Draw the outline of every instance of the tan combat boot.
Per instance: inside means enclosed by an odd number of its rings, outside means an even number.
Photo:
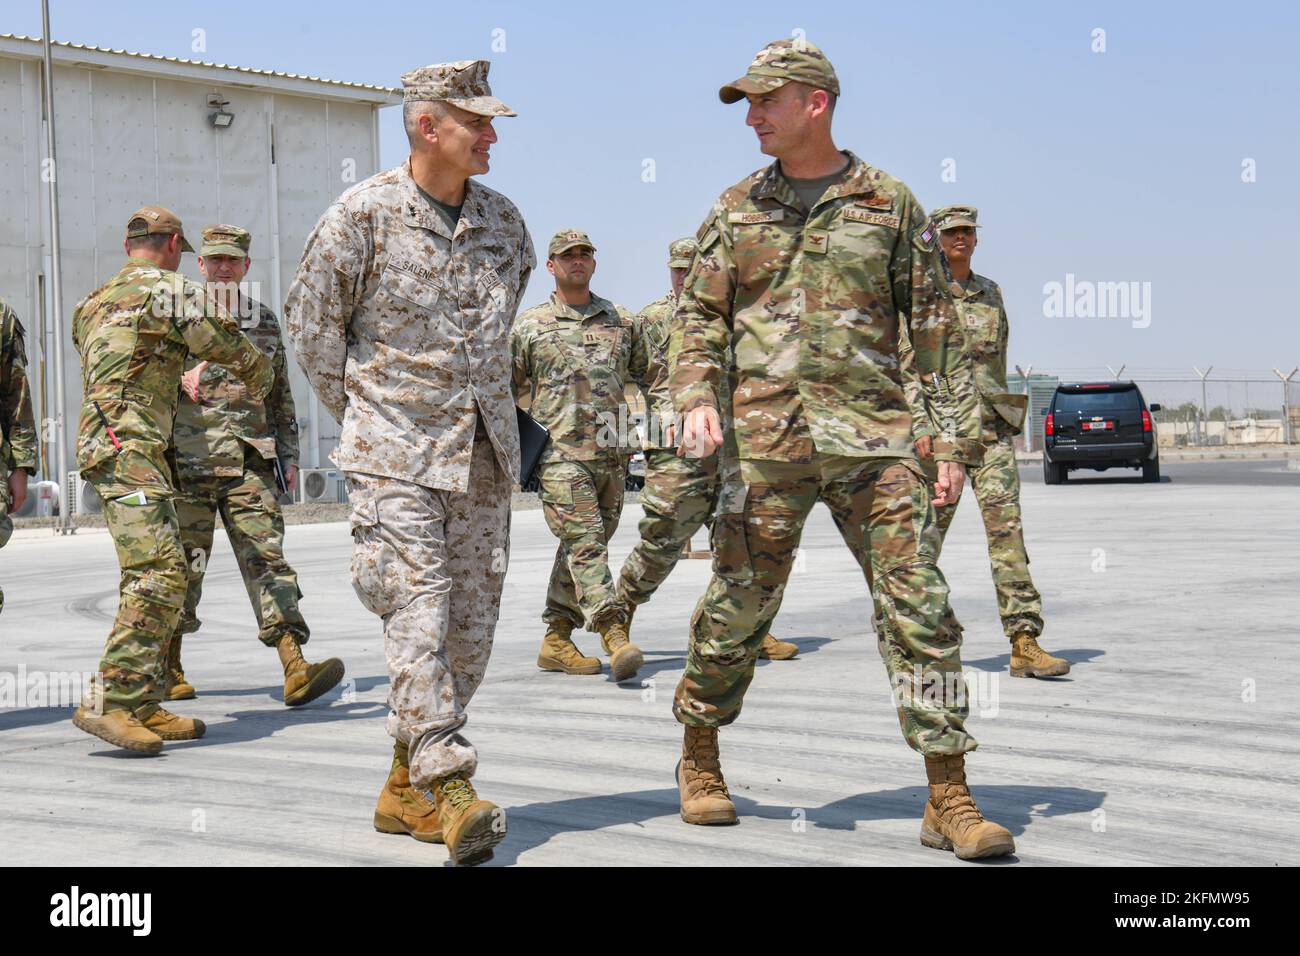
[[[953,850],[957,857],[964,860],[1006,855],[1015,852],[1014,840],[1007,829],[983,818],[966,785],[963,755],[937,757],[925,756],[929,796],[925,806],[920,837],[922,844],[932,848]]]
[[[681,804],[680,813],[682,820],[690,824],[709,825],[734,824],[738,820],[720,766],[717,728],[685,725],[682,755],[676,769]]]
[[[763,639],[762,645],[759,654],[760,658],[772,660],[788,660],[797,656],[799,649],[797,645],[791,642],[780,641],[769,632]]]
[[[479,799],[470,781],[459,774],[437,780],[433,790],[444,842],[454,865],[476,865],[492,858],[494,847],[502,841],[506,834],[506,818],[503,810],[491,802]]]
[[[106,710],[101,716],[83,706],[78,707],[74,713],[73,722],[75,726],[118,747],[141,753],[158,754],[163,748],[163,738],[144,726],[132,712],[124,709]]]
[[[303,705],[314,700],[338,684],[344,674],[344,666],[341,660],[333,657],[317,664],[309,664],[302,656],[299,644],[294,634],[286,634],[278,642],[277,651],[284,670],[284,704],[291,707]]]
[[[1050,655],[1039,646],[1033,633],[1023,632],[1012,637],[1012,649],[1010,663],[1010,673],[1012,677],[1052,677],[1067,674],[1071,669],[1068,661]]]
[[[182,639],[180,635],[176,635],[169,646],[164,670],[165,682],[167,689],[164,698],[171,701],[193,699],[196,695],[195,688],[186,680],[181,663],[180,656]]]
[[[573,624],[567,620],[560,622],[548,622],[548,626],[538,658],[537,665],[540,669],[548,671],[557,671],[572,675],[583,675],[600,674],[601,664],[598,658],[584,656],[572,641],[571,636]]]
[[[443,843],[442,830],[435,801],[426,793],[416,789],[410,784],[408,746],[396,741],[391,769],[380,795],[373,819],[375,830],[391,834],[408,834],[418,841],[432,843]]]
[[[134,713],[142,725],[165,741],[178,741],[199,739],[204,736],[206,729],[205,723],[197,718],[182,717],[171,713],[156,703],[141,705]]]
[[[600,632],[602,646],[610,657],[611,671],[615,681],[622,681],[635,675],[644,662],[641,650],[629,640],[627,623],[614,622],[606,625]]]

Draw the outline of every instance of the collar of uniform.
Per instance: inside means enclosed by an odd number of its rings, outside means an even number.
[[[157,270],[161,270],[161,266],[149,259],[137,256],[128,256],[124,268],[131,267],[139,267]]]
[[[448,233],[445,223],[434,211],[420,193],[411,173],[409,158],[401,167],[402,179],[402,221],[408,225],[430,230],[442,237],[450,240],[468,230],[483,226],[487,220],[482,187],[477,186],[470,178],[466,182],[460,217],[453,235]]]
[[[821,200],[825,201],[845,196],[872,194],[875,190],[875,170],[849,150],[843,150],[850,163],[845,180],[827,190]],[[796,209],[801,209],[801,203],[782,171],[778,160],[765,169],[764,175],[750,188],[750,199],[770,198]]]
[[[955,297],[965,300],[970,300],[982,297],[991,291],[992,285],[990,281],[972,271],[966,288],[962,289],[959,283],[955,279],[952,284]]]
[[[557,292],[552,292],[550,299],[551,312],[554,317],[582,321],[595,317],[603,313],[613,316],[617,315],[616,309],[611,302],[591,293],[591,310],[589,314],[583,314],[575,308],[560,300]]]

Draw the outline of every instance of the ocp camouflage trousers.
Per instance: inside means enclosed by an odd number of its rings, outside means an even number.
[[[616,590],[618,602],[626,611],[647,602],[667,578],[680,559],[683,547],[699,529],[711,520],[716,503],[718,480],[718,456],[704,458],[678,457],[674,449],[651,449],[646,451],[646,481],[639,498],[645,513],[639,524],[639,540],[621,568]]]
[[[390,683],[388,733],[409,748],[411,785],[428,790],[435,780],[452,774],[473,775],[478,761],[474,746],[462,735],[468,704],[484,677],[493,641],[508,558],[511,481],[499,466],[489,438],[475,438],[468,489],[462,492],[433,489],[398,479],[347,472],[353,539],[352,579],[355,591],[365,607],[382,618]]]
[[[992,576],[1004,631],[1009,638],[1020,633],[1041,634],[1043,630],[1041,596],[1032,581],[1023,533],[1020,500],[1020,483],[1012,439],[1002,435],[997,441],[987,444],[983,464],[969,473],[969,481],[978,503],[985,528]],[[940,548],[955,516],[958,503],[937,508]]]
[[[626,470],[622,457],[601,460],[554,461],[540,468],[540,496],[547,526],[559,540],[542,617],[547,624],[567,620],[577,627],[598,631],[609,623],[625,619],[625,613],[615,601],[615,591],[608,556],[608,542],[617,529],[623,505]]]
[[[258,640],[273,648],[285,634],[292,634],[300,644],[306,643],[310,632],[297,604],[302,595],[296,574],[283,555],[284,523],[270,462],[247,448],[243,474],[236,477],[204,476],[200,477],[182,476],[177,488],[176,507],[188,569],[188,583],[184,611],[178,627],[179,635],[194,632],[202,625],[196,613],[213,544],[216,514],[220,513],[258,624]]]
[[[186,589],[186,567],[175,506],[170,498],[148,499],[146,504],[128,504],[115,499],[96,482],[96,491],[100,492],[106,524],[114,542],[120,565],[119,606],[99,667],[103,680],[103,708],[137,710],[141,705],[162,701],[163,671],[168,645],[183,611]],[[111,490],[120,493],[120,486],[114,485]]]
[[[674,715],[685,724],[714,727],[729,724],[739,715],[763,638],[779,608],[807,517],[818,500],[829,506],[844,540],[860,564],[870,567],[885,623],[879,642],[906,741],[926,755],[960,754],[977,747],[963,726],[969,710],[960,661],[961,630],[948,606],[948,588],[935,563],[939,542],[929,491],[914,461],[817,456],[811,464],[741,460],[738,479],[723,481],[713,530],[714,574],[692,618],[687,665],[674,697]]]

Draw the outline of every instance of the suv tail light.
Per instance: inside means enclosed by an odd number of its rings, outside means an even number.
[[[1142,420],[1143,432],[1147,433],[1151,432],[1151,419],[1147,409],[1141,410]]]
[[[1048,413],[1045,418],[1045,435],[1050,436],[1054,435],[1054,423],[1052,414]]]

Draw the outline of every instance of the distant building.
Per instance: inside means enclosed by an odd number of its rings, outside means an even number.
[[[1016,440],[1019,448],[1031,450],[1042,450],[1045,420],[1050,401],[1060,381],[1059,377],[1042,374],[1031,374],[1027,380],[1017,372],[1007,376],[1008,391],[1024,395],[1028,384],[1029,404],[1025,427],[1029,439],[1026,446],[1024,433]]]
[[[402,102],[399,89],[57,42],[53,48],[68,420],[65,438],[70,468],[75,469],[75,435],[81,399],[79,361],[70,339],[70,316],[78,300],[117,271],[124,260],[122,244],[127,216],[142,205],[160,202],[179,214],[196,249],[205,224],[235,223],[253,232],[249,281],[259,283],[261,299],[278,313],[310,230],[334,197],[379,169],[378,110]],[[26,327],[31,376],[38,423],[54,403],[49,244],[41,44],[37,38],[0,34],[0,112],[6,131],[0,142],[0,296],[16,307]],[[328,465],[327,455],[337,443],[338,428],[291,361],[292,384],[299,415],[303,466]],[[56,479],[52,445],[42,444],[42,476]],[[199,276],[193,256],[187,256],[182,268],[191,278]]]

